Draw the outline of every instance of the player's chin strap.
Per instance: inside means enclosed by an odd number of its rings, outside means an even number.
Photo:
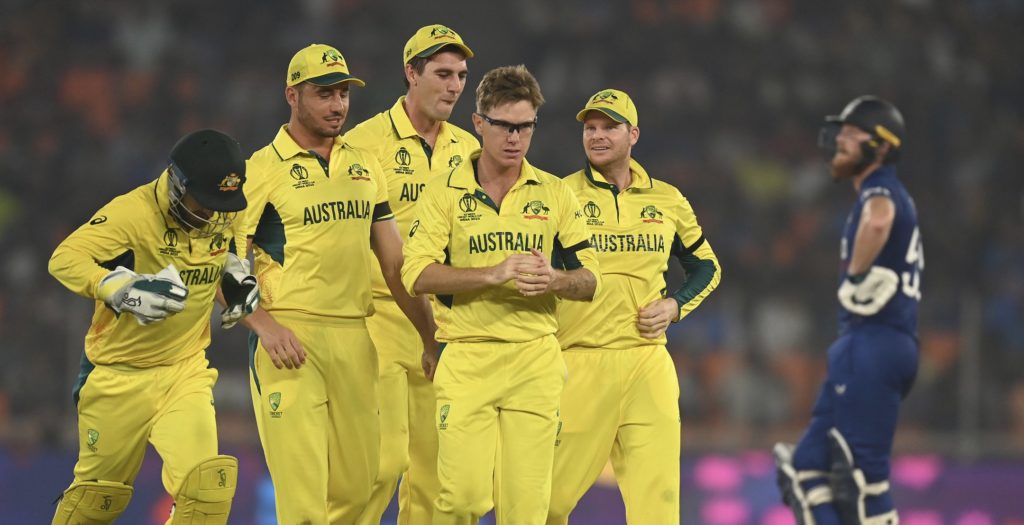
[[[53,520],[51,525],[76,525],[80,524],[103,525],[112,523],[126,508],[133,494],[133,488],[123,483],[97,480],[75,482],[64,492],[59,501]]]
[[[852,452],[844,437],[836,428],[831,428],[828,434],[832,447],[832,469],[828,476],[833,496],[833,503],[844,525],[898,525],[899,519],[895,509],[871,516],[867,516],[865,501],[868,497],[879,497],[889,492],[891,486],[887,480],[871,483],[867,482],[862,470],[855,466]]]
[[[796,519],[797,525],[816,525],[811,508],[814,506],[831,503],[833,499],[832,489],[828,483],[829,471],[797,471],[793,465],[793,456],[794,446],[786,443],[777,443],[772,450],[777,470],[777,484],[784,502],[792,511]],[[806,485],[812,485],[805,490]]]
[[[238,466],[237,459],[231,456],[219,455],[204,460],[195,466],[185,478],[175,496],[169,525],[226,525],[236,487]]]

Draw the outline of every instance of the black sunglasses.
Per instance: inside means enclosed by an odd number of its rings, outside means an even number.
[[[537,118],[535,117],[532,121],[521,123],[513,123],[501,120],[491,118],[481,113],[475,113],[481,118],[490,125],[504,128],[509,135],[519,131],[521,133],[519,134],[530,133],[537,127]]]

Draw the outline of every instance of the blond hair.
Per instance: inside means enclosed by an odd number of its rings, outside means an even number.
[[[536,111],[545,101],[536,78],[529,72],[525,66],[521,65],[505,66],[490,70],[484,75],[476,89],[476,102],[477,112],[482,114],[502,104],[518,102],[524,100],[529,102]]]

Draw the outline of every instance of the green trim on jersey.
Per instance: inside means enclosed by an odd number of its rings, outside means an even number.
[[[255,365],[255,358],[258,347],[258,337],[255,333],[250,331],[248,338],[248,358],[249,366],[256,389],[258,393],[261,393],[261,385]]]
[[[83,351],[81,356],[80,365],[80,371],[72,390],[72,395],[75,406],[77,406],[80,399],[80,393],[86,382],[89,376],[96,366],[89,360],[84,351]]]
[[[272,203],[268,202],[265,207],[263,213],[260,218],[253,237],[253,243],[258,246],[268,254],[272,260],[283,266],[285,261],[284,252],[284,248],[287,242],[284,225],[281,217]]]
[[[683,284],[671,295],[676,301],[681,309],[707,288],[714,278],[718,269],[712,260],[698,258],[693,252],[704,243],[703,234],[691,247],[684,247],[681,240],[677,234],[672,245],[672,255],[678,259],[686,274],[686,278]]]

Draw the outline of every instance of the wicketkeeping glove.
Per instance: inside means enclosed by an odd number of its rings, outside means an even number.
[[[227,329],[232,327],[241,319],[255,311],[259,304],[260,297],[257,280],[250,272],[250,265],[248,260],[241,259],[236,255],[229,252],[225,266],[221,284],[221,288],[226,304],[221,316],[221,327]]]
[[[863,316],[870,316],[878,313],[895,294],[899,286],[899,278],[894,270],[879,266],[872,266],[867,273],[854,276],[848,276],[839,287],[837,294],[839,300],[843,307],[852,313]]]
[[[119,314],[129,311],[141,326],[160,321],[184,309],[189,291],[181,279],[178,270],[171,264],[156,274],[138,274],[120,265],[101,280],[97,289],[97,296]]]

